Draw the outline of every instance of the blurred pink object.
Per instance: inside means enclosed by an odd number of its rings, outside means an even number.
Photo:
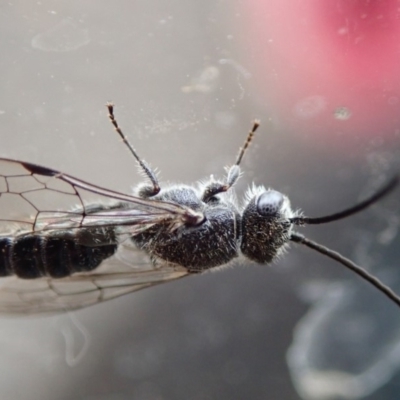
[[[341,143],[346,146],[365,136],[372,138],[382,138],[388,141],[398,140],[400,128],[400,2],[396,0],[305,0],[301,1],[283,0],[273,2],[262,0],[250,0],[242,3],[241,14],[247,16],[244,43],[253,64],[254,83],[267,103],[272,117],[281,127],[290,129],[300,134],[310,134],[321,138],[321,142]]]

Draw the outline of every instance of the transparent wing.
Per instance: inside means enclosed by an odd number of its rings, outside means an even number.
[[[162,222],[174,226],[184,223],[186,218],[199,217],[193,211],[173,203],[143,199],[109,190],[88,183],[63,173],[47,168],[24,162],[0,158],[0,238],[22,236],[30,233],[49,236],[66,234],[74,236],[74,241],[86,241],[78,243],[89,246],[103,244],[107,235],[90,236],[101,230],[96,228],[111,227],[118,238],[118,248],[114,255],[104,260],[94,271],[77,273],[65,278],[55,279],[48,277],[32,279],[21,279],[14,275],[0,278],[0,313],[16,314],[25,313],[45,313],[76,309],[107,300],[134,291],[187,275],[187,271],[182,267],[163,263],[153,264],[144,252],[137,249],[129,237],[154,224]]]
[[[58,171],[24,162],[0,158],[0,235],[6,235],[13,231],[19,233],[39,233],[45,231],[57,229],[77,229],[89,227],[120,226],[120,233],[129,233],[133,234],[148,226],[162,221],[174,225],[191,218],[198,218],[198,214],[191,210],[173,203],[161,201],[148,200],[106,189],[88,183]],[[95,204],[109,205],[110,209],[94,209]],[[117,202],[126,207],[114,207]]]
[[[127,240],[119,246],[118,250],[113,256],[106,260],[94,271],[87,273],[82,273],[59,279],[52,279],[47,277],[31,280],[26,280],[13,276],[0,279],[0,314],[24,314],[51,313],[78,309],[124,295],[128,293],[186,276],[188,272],[185,268],[165,263],[155,264],[150,261],[145,253],[137,249],[131,241]]]

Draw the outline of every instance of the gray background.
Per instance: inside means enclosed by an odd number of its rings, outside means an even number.
[[[381,134],[359,137],[347,153],[302,132],[286,129],[284,109],[277,118],[273,108],[274,92],[266,99],[254,78],[257,53],[244,48],[241,36],[245,35],[245,17],[237,10],[243,3],[220,1],[50,1],[34,2],[22,0],[0,4],[0,122],[1,156],[34,162],[66,172],[102,186],[127,192],[141,179],[131,157],[111,129],[104,104],[111,99],[116,105],[116,117],[140,154],[161,172],[161,181],[190,183],[213,174],[223,175],[223,167],[232,163],[254,117],[262,118],[262,127],[243,163],[245,173],[237,187],[239,197],[253,180],[289,194],[294,207],[316,216],[344,208],[368,193],[395,170],[399,144]],[[329,289],[329,282],[348,282],[352,296],[340,316],[329,321],[335,329],[327,329],[324,340],[315,338],[316,359],[321,361],[317,368],[344,371],[354,368],[358,371],[380,359],[379,349],[389,342],[394,344],[398,341],[397,310],[372,289],[363,291],[365,284],[334,263],[306,250],[294,247],[272,266],[242,266],[166,284],[68,315],[40,318],[2,318],[0,325],[0,398],[5,399],[79,399],[92,400],[153,399],[278,399],[293,400],[312,396],[295,388],[285,359],[296,324]],[[350,220],[305,230],[310,236],[379,271],[380,267],[396,267],[398,193],[378,207]],[[368,399],[395,399],[399,388],[394,377],[385,387],[369,395]],[[370,326],[383,328],[393,336],[362,340],[366,317]],[[391,239],[376,245],[378,234],[391,228]],[[355,342],[365,343],[358,355],[348,351]],[[397,370],[397,363],[392,363],[388,377]],[[333,130],[326,133],[335,137],[339,132]],[[390,280],[395,288],[395,272]],[[354,341],[343,343],[347,336]],[[347,324],[352,319],[352,331]]]

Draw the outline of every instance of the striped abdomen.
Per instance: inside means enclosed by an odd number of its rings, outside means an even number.
[[[71,234],[52,236],[30,234],[13,237],[4,237],[0,238],[0,276],[5,276],[16,275],[21,278],[26,279],[33,279],[43,277],[61,278],[77,272],[81,272],[90,271],[96,268],[101,262],[114,254],[117,249],[117,245],[111,241],[108,232],[107,241],[93,240],[91,245],[81,244],[78,235],[78,240]],[[92,231],[87,233],[97,233]],[[96,239],[100,239],[97,234]]]

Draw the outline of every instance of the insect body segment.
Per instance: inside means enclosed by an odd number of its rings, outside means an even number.
[[[70,239],[56,235],[24,235],[20,237],[12,238],[4,238],[0,239],[0,249],[1,253],[0,262],[0,276],[4,276],[15,275],[23,279],[32,279],[45,277],[58,278],[65,277],[80,272],[87,272],[92,270],[99,266],[101,262],[113,255],[117,248],[117,244],[101,246],[85,246],[77,243],[71,233]]]
[[[243,212],[242,219],[242,232],[241,251],[249,259],[261,264],[270,263],[273,259],[281,254],[286,244],[290,242],[293,224],[290,220],[294,216],[294,212],[290,209],[290,203],[288,198],[279,192],[272,190],[266,190],[263,188],[258,188],[258,193],[249,199],[248,203]]]
[[[185,186],[180,186],[175,188],[167,189],[155,197],[155,199],[175,202],[200,212],[204,215],[204,220],[197,224],[184,224],[172,233],[165,224],[156,224],[144,232],[134,236],[132,238],[139,248],[144,250],[154,259],[158,258],[172,263],[182,265],[190,272],[198,272],[228,263],[234,258],[238,256],[238,242],[240,238],[240,215],[236,207],[230,199],[224,200],[215,196],[204,202],[194,188]]]

